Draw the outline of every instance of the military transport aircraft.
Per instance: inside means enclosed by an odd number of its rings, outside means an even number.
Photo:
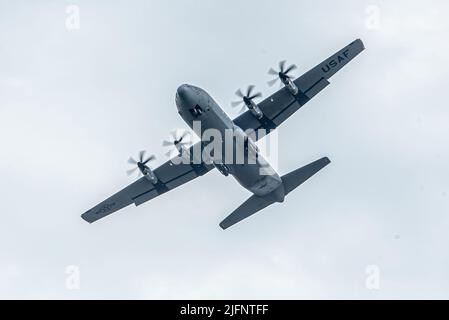
[[[244,138],[246,145],[245,150],[254,149],[257,156],[254,163],[230,164],[214,158],[210,162],[203,159],[194,161],[190,156],[196,150],[202,150],[207,147],[208,142],[200,141],[187,149],[182,140],[184,136],[174,139],[174,144],[180,153],[154,170],[146,164],[155,157],[145,158],[145,151],[140,152],[138,160],[130,158],[128,162],[137,166],[131,172],[138,169],[143,176],[136,181],[81,215],[83,219],[91,223],[133,203],[137,206],[162,194],[205,174],[215,168],[225,176],[231,174],[241,185],[252,193],[251,197],[222,221],[220,227],[225,229],[250,216],[275,202],[283,202],[285,196],[331,162],[327,156],[280,177],[273,169],[270,174],[261,174],[261,167],[272,169],[259,153],[254,142],[263,136],[258,134],[252,138],[247,135],[247,131],[265,129],[267,133],[276,128],[329,84],[329,78],[365,49],[363,43],[359,38],[295,80],[289,74],[296,66],[285,67],[285,61],[280,62],[278,71],[271,68],[268,73],[277,77],[267,83],[271,86],[279,79],[282,88],[264,100],[257,104],[252,100],[261,96],[259,93],[253,94],[253,86],[248,87],[245,95],[240,89],[235,93],[243,100],[239,101],[246,110],[232,121],[209,94],[197,87],[185,84],[178,87],[176,95],[176,104],[178,112],[191,129],[196,121],[201,123],[201,131],[197,134],[201,137],[201,132],[213,128],[221,132],[232,130],[236,135]],[[188,161],[179,161],[185,154],[189,154]],[[232,105],[238,106],[238,101]]]

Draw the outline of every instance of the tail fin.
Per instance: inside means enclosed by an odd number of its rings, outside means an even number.
[[[276,202],[275,197],[271,197],[268,195],[264,197],[253,195],[221,222],[219,227],[225,229],[258,212],[268,206]],[[330,161],[326,156],[303,167],[293,171],[281,177],[283,184],[279,187],[284,188],[285,196],[311,177],[320,170],[330,163]]]

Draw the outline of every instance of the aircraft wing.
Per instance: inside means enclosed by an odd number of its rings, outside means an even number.
[[[166,162],[159,167],[153,170],[158,179],[158,184],[151,183],[146,177],[142,177],[136,181],[81,215],[83,219],[90,223],[94,222],[133,203],[137,206],[162,194],[209,172],[214,167],[204,164],[180,163],[179,159],[174,158]]]
[[[327,80],[365,49],[362,41],[359,39],[354,41],[292,82],[298,87],[299,91],[296,96],[292,95],[288,89],[284,87],[258,104],[264,116],[261,120],[257,119],[249,110],[234,119],[234,123],[244,130],[252,129],[256,131],[259,129],[266,129],[268,132],[277,127],[328,85],[329,81]]]

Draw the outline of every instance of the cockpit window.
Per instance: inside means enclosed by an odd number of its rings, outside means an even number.
[[[198,116],[202,114],[203,113],[203,109],[198,105],[196,105],[196,106],[189,110],[193,116],[197,117]]]

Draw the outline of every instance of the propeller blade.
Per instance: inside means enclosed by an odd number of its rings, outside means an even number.
[[[230,102],[232,107],[237,107],[241,105],[243,102],[242,110],[241,108],[240,113],[244,112],[247,108],[246,104],[249,103],[248,100],[251,100],[262,96],[263,95],[259,92],[252,94],[255,88],[255,86],[253,85],[249,85],[246,90],[246,95],[243,95],[243,94],[240,88],[236,91],[236,95],[243,99],[239,101]]]
[[[231,106],[233,107],[237,107],[238,106],[242,103],[244,102],[242,101],[233,101],[235,102],[231,102]]]
[[[244,95],[241,90],[242,89],[238,89],[235,93],[238,97],[243,98],[244,96]]]
[[[149,156],[146,160],[141,163],[145,164],[148,163],[148,162],[153,160],[156,158],[154,157],[156,156],[152,155],[150,156]]]
[[[143,150],[139,152],[139,158],[140,162],[143,162],[143,159],[146,152],[147,151]]]
[[[258,92],[260,93],[257,93],[249,97],[247,97],[251,100],[255,98],[259,98],[262,97],[262,93]]]
[[[254,85],[250,85],[249,87],[248,85],[246,97],[249,97],[254,89],[255,86]]]
[[[274,85],[279,79],[280,78],[276,78],[267,82],[270,87]]]
[[[297,68],[297,66],[293,64],[293,65],[290,66],[290,67],[286,69],[284,73],[287,74],[291,71]]]
[[[180,143],[187,135],[191,134],[187,131],[184,131],[184,132],[180,137],[178,140]]]
[[[276,71],[272,68],[270,68],[268,72],[269,75],[276,75],[277,76],[278,75],[278,71]]]
[[[135,165],[137,164],[137,162],[134,158],[130,157],[128,160],[128,163]]]
[[[286,60],[282,60],[284,61],[280,61],[279,64],[280,72],[283,73],[284,73],[284,71]]]
[[[136,167],[132,169],[126,171],[126,173],[128,176],[135,172],[138,168],[139,167]]]
[[[162,144],[164,147],[170,146],[174,145],[172,144],[174,143],[166,140],[164,140]]]

